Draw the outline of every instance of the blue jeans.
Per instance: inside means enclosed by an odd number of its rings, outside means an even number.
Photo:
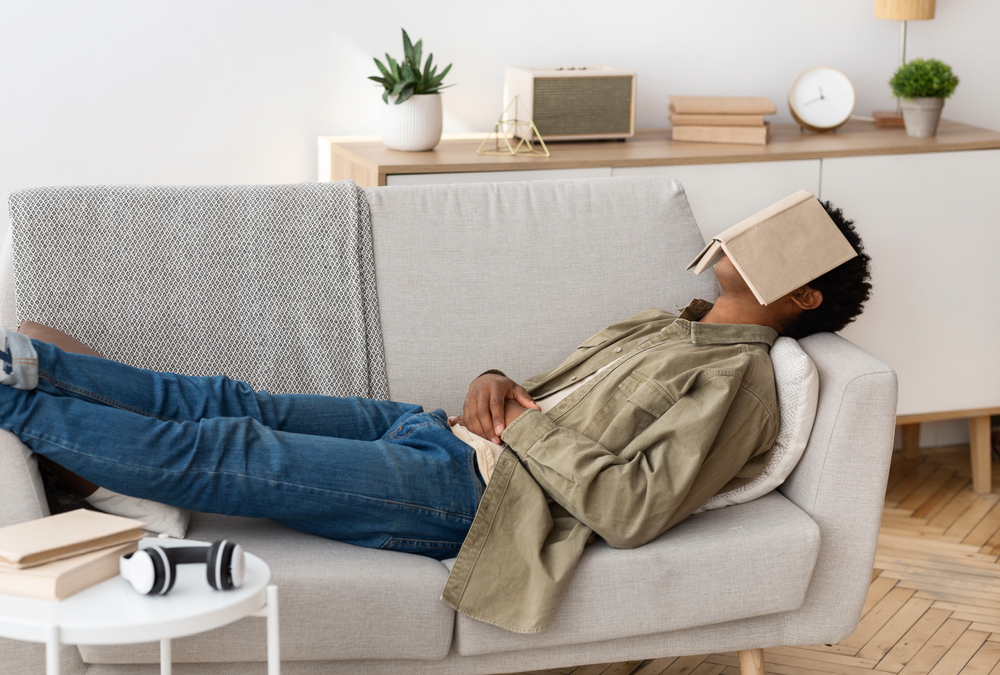
[[[456,556],[473,519],[485,486],[477,472],[474,451],[452,434],[443,411],[424,412],[420,406],[387,401],[307,395],[272,395],[226,377],[194,377],[143,370],[100,358],[64,352],[46,342],[32,341],[38,356],[38,388],[27,391],[0,385],[0,426],[14,433],[31,449],[106,489],[198,511],[270,518],[298,530],[362,546],[403,551],[443,559]]]

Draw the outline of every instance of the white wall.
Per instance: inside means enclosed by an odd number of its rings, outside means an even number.
[[[469,0],[390,0],[339,2],[329,0],[0,0],[0,194],[37,185],[115,183],[274,183],[316,180],[318,135],[378,134],[379,90],[365,77],[375,73],[372,56],[401,55],[401,25],[442,63],[455,62],[444,99],[446,132],[488,131],[500,111],[505,65],[612,64],[638,72],[638,127],[663,127],[669,94],[767,95],[779,106],[776,121],[788,122],[787,89],[801,70],[820,63],[841,68],[852,80],[858,93],[857,114],[895,107],[886,83],[897,65],[899,23],[873,19],[872,0],[686,0],[473,2]],[[938,0],[935,20],[910,23],[908,56],[938,57],[952,65],[962,82],[943,113],[948,118],[1000,130],[1000,51],[996,39],[1000,21],[999,0]],[[0,206],[0,234],[8,227],[7,209]]]
[[[445,94],[445,131],[487,131],[501,107],[504,65],[609,64],[638,72],[638,127],[664,127],[669,94],[768,95],[779,107],[776,121],[790,121],[785,98],[793,78],[806,67],[824,63],[842,69],[856,84],[859,114],[894,107],[886,82],[897,64],[898,23],[873,19],[872,0],[648,0],[612,3],[593,0],[493,3],[468,1],[202,0],[0,0],[0,193],[36,185],[112,183],[258,183],[315,180],[317,135],[378,134],[379,91],[366,77],[376,72],[371,57],[386,52],[401,55],[400,25],[422,39],[441,63],[455,62],[449,81],[458,84]],[[963,81],[944,113],[946,117],[1000,130],[1000,49],[996,44],[1000,7],[998,0],[938,0],[936,20],[910,23],[909,56],[934,56],[949,62]],[[7,227],[7,208],[0,208],[0,231]]]

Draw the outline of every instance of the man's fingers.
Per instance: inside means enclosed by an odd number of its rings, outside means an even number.
[[[502,390],[491,390],[490,408],[492,415],[492,425],[490,429],[489,435],[484,437],[489,438],[494,442],[499,442],[499,438],[503,431],[505,422],[504,413],[504,404],[506,397]]]
[[[517,386],[514,390],[514,399],[523,406],[530,409],[541,410],[540,406],[532,398],[523,387]]]
[[[479,429],[473,432],[484,438],[492,440],[498,436],[494,429],[493,404],[493,400],[495,395],[492,387],[482,392],[479,399],[478,412],[478,423]]]

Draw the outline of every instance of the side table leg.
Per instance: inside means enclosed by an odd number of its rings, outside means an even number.
[[[970,451],[973,482],[973,490],[980,494],[989,494],[991,490],[991,463],[990,432],[990,416],[982,416],[968,419],[970,438]]]
[[[59,675],[60,671],[60,659],[61,655],[60,638],[60,631],[57,625],[50,626],[48,638],[46,642],[46,675]]]
[[[167,638],[165,639],[161,639],[160,644],[161,675],[171,675],[172,671],[171,639]]]
[[[267,598],[267,614],[266,618],[267,630],[268,675],[280,675],[280,645],[278,615],[278,587],[274,585],[269,585],[266,590]]]

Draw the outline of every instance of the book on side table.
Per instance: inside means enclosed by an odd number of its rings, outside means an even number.
[[[130,542],[125,544],[114,546],[27,568],[17,569],[0,568],[0,593],[55,600],[65,598],[119,574],[119,556],[136,551],[138,547],[138,542]]]
[[[120,556],[136,550],[145,524],[141,521],[83,509],[0,528],[0,593],[4,593],[51,599],[61,599],[118,574]]]
[[[770,127],[763,117],[777,112],[774,104],[765,97],[678,96],[670,96],[670,119],[672,127],[672,140],[680,141],[766,145],[770,138]]]

